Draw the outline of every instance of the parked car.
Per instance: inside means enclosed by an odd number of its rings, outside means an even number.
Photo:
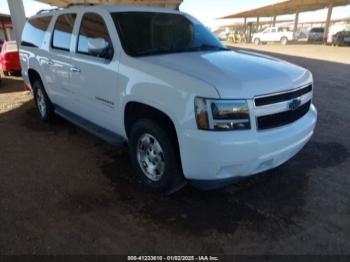
[[[3,45],[0,56],[0,63],[2,67],[2,69],[5,75],[8,75],[13,72],[20,72],[21,70],[20,62],[19,57],[19,52],[16,41],[8,41],[3,44]]]
[[[349,42],[348,33],[346,33],[350,31],[350,24],[343,23],[340,23],[330,26],[327,37],[327,43],[329,44],[338,45],[344,43],[342,44],[346,44]]]
[[[337,46],[341,46],[350,45],[350,31],[342,31],[340,32],[339,32],[334,35],[333,36],[332,44]]]
[[[106,6],[72,7],[39,14],[27,20],[23,33],[20,52],[24,82],[32,88],[39,117],[44,121],[51,121],[55,113],[86,129],[107,141],[118,145],[127,140],[131,162],[138,177],[148,189],[168,193],[178,190],[188,181],[200,187],[214,188],[278,166],[290,159],[307,143],[313,134],[317,116],[316,110],[312,103],[313,89],[313,76],[308,70],[278,59],[250,52],[229,50],[196,19],[189,15],[178,11],[158,8],[105,5]]]
[[[262,43],[271,42],[279,42],[283,45],[285,45],[289,42],[294,40],[294,35],[292,31],[285,27],[269,27],[258,33],[253,34],[252,40],[254,44],[258,45]]]
[[[322,42],[324,37],[324,28],[318,27],[317,28],[313,28],[309,31],[308,36],[308,42]]]
[[[218,39],[222,41],[227,41],[228,39],[228,35],[229,33],[225,31],[223,31],[218,34]]]

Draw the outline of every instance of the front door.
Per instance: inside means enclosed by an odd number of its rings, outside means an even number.
[[[103,128],[116,132],[117,130],[117,114],[116,114],[118,99],[118,61],[113,59],[115,52],[108,28],[102,15],[97,13],[87,12],[82,15],[80,26],[78,30],[75,53],[72,57],[72,67],[70,72],[72,89],[74,93],[75,101],[79,106],[78,114],[85,119]],[[105,43],[106,49],[98,51],[93,43]]]
[[[271,28],[268,28],[264,30],[261,37],[261,41],[263,42],[272,41],[270,40],[271,36]]]

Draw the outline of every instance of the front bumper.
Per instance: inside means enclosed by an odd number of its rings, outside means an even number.
[[[317,118],[317,112],[315,107],[311,105],[309,112],[302,118],[288,125],[278,128],[271,129],[263,131],[256,131],[256,127],[248,131],[232,131],[224,132],[193,130],[187,131],[180,140],[180,145],[182,164],[185,177],[190,180],[200,181],[215,182],[215,180],[224,181],[244,177],[262,172],[277,167],[291,158],[302,149],[305,144],[309,141],[313,134]]]

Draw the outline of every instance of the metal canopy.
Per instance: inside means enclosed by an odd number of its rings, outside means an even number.
[[[120,4],[129,5],[131,4],[149,6],[155,6],[169,8],[174,9],[179,7],[183,0],[79,0],[47,0],[35,0],[37,1],[48,4],[53,6],[62,7],[69,5],[68,4],[79,3],[83,3],[104,4]]]
[[[332,7],[346,5],[350,4],[350,0],[285,0],[287,1],[278,2],[274,4],[267,5],[262,7],[249,10],[223,17],[220,19],[235,18],[260,17],[267,17],[276,16],[280,15],[293,14],[301,12],[313,11],[321,9],[332,6]]]

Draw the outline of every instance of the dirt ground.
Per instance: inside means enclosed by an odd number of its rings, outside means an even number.
[[[0,91],[0,254],[222,254],[350,254],[350,94],[349,61],[338,62],[326,60],[321,51],[318,59],[290,55],[274,54],[279,57],[308,68],[313,72],[315,80],[314,102],[319,112],[319,120],[315,135],[307,146],[293,159],[280,167],[217,191],[203,192],[189,187],[169,197],[164,197],[145,191],[135,178],[125,149],[112,147],[61,119],[57,119],[54,124],[45,124],[39,121],[29,93],[24,91],[20,78],[4,79]]]

